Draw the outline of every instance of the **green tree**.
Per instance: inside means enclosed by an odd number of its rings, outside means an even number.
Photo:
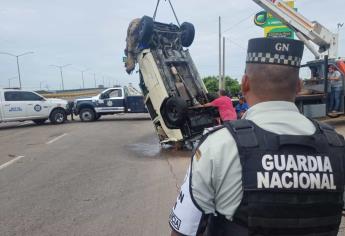
[[[240,91],[240,86],[239,82],[235,79],[231,78],[230,76],[226,76],[225,79],[225,90],[230,92],[233,96],[239,93]],[[218,91],[219,85],[219,81],[217,77],[215,76],[210,76],[203,78],[204,83],[209,93],[215,93]]]
[[[217,92],[219,87],[219,83],[217,77],[215,76],[210,76],[203,78],[203,81],[209,93],[215,93]]]
[[[236,95],[237,94],[241,91],[240,85],[238,81],[238,80],[232,78],[228,76],[226,76],[225,79],[225,89],[228,91],[230,91],[232,96]]]

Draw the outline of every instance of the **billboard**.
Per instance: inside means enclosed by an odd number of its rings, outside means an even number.
[[[264,36],[267,37],[284,37],[294,39],[295,35],[294,36],[294,31],[289,28],[281,22],[281,21],[265,11],[261,11],[255,15],[254,22],[257,26],[262,27],[264,30]],[[283,2],[287,3],[291,8],[293,8],[297,11],[298,10],[294,8],[294,0],[288,0]]]

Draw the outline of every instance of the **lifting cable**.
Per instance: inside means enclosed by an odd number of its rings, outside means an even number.
[[[171,0],[168,0],[168,1],[170,6],[176,20],[179,27],[181,26],[177,16],[174,8],[171,2]],[[157,0],[157,2],[153,17],[154,22],[157,14],[157,13],[160,2],[160,0]],[[164,0],[166,1],[167,1],[167,0]]]

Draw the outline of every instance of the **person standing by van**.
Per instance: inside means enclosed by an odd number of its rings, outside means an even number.
[[[221,88],[218,92],[219,96],[218,98],[209,103],[207,103],[203,105],[200,106],[205,107],[217,107],[219,111],[220,117],[222,122],[234,120],[237,120],[237,114],[234,107],[233,106],[231,98],[228,97],[226,91],[222,89]]]

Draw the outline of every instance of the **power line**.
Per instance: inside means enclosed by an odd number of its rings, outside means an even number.
[[[230,27],[224,30],[222,33],[224,33],[236,27],[240,24],[252,17],[258,12],[256,10],[255,12],[250,14],[250,15],[245,18],[242,19],[238,22],[234,24]]]
[[[247,51],[247,49],[238,43],[230,39],[228,40],[231,42],[235,45],[239,47],[239,48],[245,50],[243,51]]]
[[[231,39],[230,36],[226,36],[224,37],[236,46],[241,49],[245,51],[247,51],[247,49],[239,43]]]

